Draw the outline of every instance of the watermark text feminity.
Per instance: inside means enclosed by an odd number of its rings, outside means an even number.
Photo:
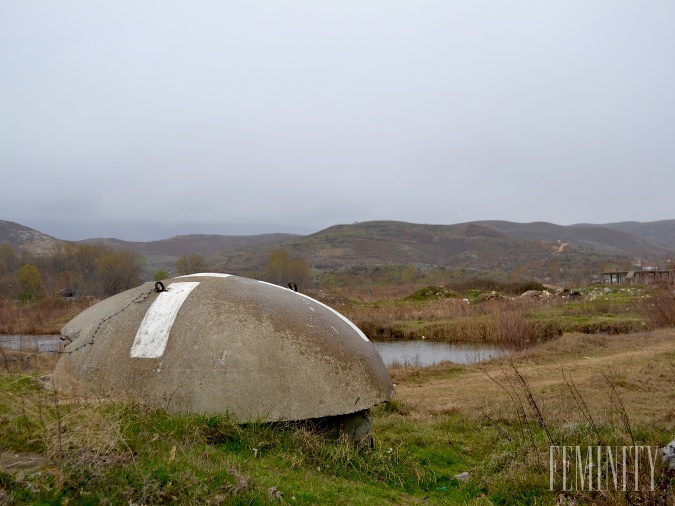
[[[574,491],[594,491],[607,490],[622,491],[646,489],[654,491],[655,483],[654,477],[660,454],[658,446],[549,446],[550,490]]]

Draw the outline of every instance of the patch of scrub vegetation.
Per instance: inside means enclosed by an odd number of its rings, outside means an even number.
[[[666,291],[665,296],[655,297],[660,292],[653,287],[611,287],[593,286],[583,289],[561,289],[540,286],[541,290],[530,289],[517,295],[492,290],[486,292],[472,287],[461,293],[452,289],[433,285],[417,291],[405,298],[368,303],[351,303],[343,299],[338,309],[355,322],[372,339],[419,339],[423,337],[451,341],[492,342],[525,346],[546,341],[568,332],[579,332],[589,334],[624,334],[658,327],[661,323],[650,324],[647,320],[667,320],[667,305],[673,295]],[[526,288],[532,288],[536,284],[524,283],[508,285],[517,293]]]
[[[419,302],[425,302],[430,300],[434,300],[450,298],[456,298],[461,297],[459,293],[446,287],[432,286],[428,286],[423,288],[404,298],[404,300],[407,300]]]

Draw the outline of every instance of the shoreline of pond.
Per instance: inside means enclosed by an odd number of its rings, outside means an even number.
[[[486,343],[434,340],[396,340],[376,340],[372,342],[388,368],[397,365],[431,366],[444,361],[462,364],[467,364],[481,362],[506,355],[513,350],[495,343]],[[67,343],[56,334],[47,334],[43,335],[0,335],[0,347],[7,349],[24,351],[61,352]]]

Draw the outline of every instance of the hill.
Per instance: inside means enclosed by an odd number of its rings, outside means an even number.
[[[671,247],[675,246],[675,220],[660,220],[662,221],[648,222],[643,223],[631,221],[606,224],[602,226],[644,238],[654,242],[666,245]],[[582,224],[578,226],[591,227],[596,227],[597,225]]]
[[[675,220],[672,220],[669,232],[674,236],[672,244],[660,242],[656,238],[659,234],[646,235],[637,233],[617,224],[601,225],[584,224],[580,225],[562,226],[544,222],[524,223],[516,223],[504,221],[483,221],[474,223],[491,228],[506,234],[511,237],[532,240],[539,240],[573,244],[580,247],[604,253],[615,254],[626,254],[640,256],[646,255],[660,257],[670,254],[675,243]],[[638,224],[646,227],[634,227],[634,230],[640,230],[644,232],[652,228],[645,224]]]
[[[271,251],[284,248],[292,256],[306,259],[316,270],[329,271],[352,269],[356,266],[414,265],[423,270],[435,267],[508,272],[527,265],[529,275],[541,276],[555,264],[555,269],[570,271],[582,265],[592,269],[601,269],[610,264],[630,265],[632,258],[657,260],[675,255],[675,220],[649,223],[628,222],[602,225],[583,224],[563,226],[543,222],[521,223],[494,220],[448,225],[417,224],[392,221],[377,221],[333,226],[310,235],[268,234],[250,236],[184,235],[158,241],[142,242],[124,241],[112,238],[80,241],[89,244],[102,244],[114,249],[128,249],[139,252],[145,257],[147,274],[161,268],[172,271],[179,256],[196,252],[206,258],[214,270],[243,274],[254,274],[263,268]],[[62,241],[15,223],[0,221],[0,242],[7,241],[16,249],[23,248],[35,255],[44,255]]]
[[[13,222],[0,220],[0,243],[6,242],[10,244],[14,250],[24,249],[34,255],[43,255],[48,254],[52,251],[54,247],[64,242],[55,238],[28,227]]]
[[[288,234],[275,233],[277,234],[268,234],[243,236],[204,235],[200,234],[176,236],[168,239],[146,242],[139,242],[127,241],[111,238],[88,239],[80,242],[90,244],[101,244],[116,249],[127,249],[150,255],[166,255],[176,257],[187,254],[197,253],[205,257],[209,257],[221,251],[244,249],[259,246],[273,245],[299,236]]]
[[[510,271],[521,265],[542,266],[553,261],[567,263],[586,263],[602,261],[630,261],[628,254],[617,247],[591,248],[586,245],[568,243],[563,248],[554,236],[537,233],[527,234],[527,225],[521,234],[505,226],[503,231],[481,223],[469,223],[453,225],[427,225],[388,221],[377,221],[330,227],[317,233],[278,244],[273,248],[282,247],[293,256],[304,258],[317,270],[337,270],[356,265],[414,264],[419,266],[452,268],[457,267],[472,269]],[[263,267],[271,246],[239,255],[216,255],[211,259],[220,271],[233,272]],[[621,233],[610,230],[608,235]]]

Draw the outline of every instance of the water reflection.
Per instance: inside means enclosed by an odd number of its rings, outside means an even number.
[[[382,357],[385,365],[390,366],[394,363],[421,366],[429,366],[445,361],[463,364],[482,362],[497,357],[505,355],[508,351],[497,345],[491,344],[464,342],[454,342],[419,340],[398,340],[394,341],[372,341],[376,348]]]

